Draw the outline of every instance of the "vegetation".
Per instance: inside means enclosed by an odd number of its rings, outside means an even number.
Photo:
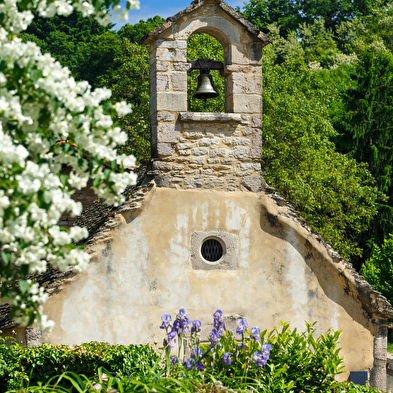
[[[120,392],[261,392],[268,393],[351,392],[378,392],[374,389],[351,384],[336,383],[334,376],[341,372],[343,359],[339,355],[339,332],[330,331],[314,339],[315,325],[306,324],[305,333],[290,329],[288,324],[282,322],[280,328],[275,328],[270,332],[256,328],[249,329],[245,319],[238,319],[237,339],[231,331],[223,330],[222,312],[218,309],[214,314],[214,327],[209,337],[210,344],[203,344],[199,338],[201,323],[197,321],[190,321],[184,310],[180,310],[173,323],[171,317],[165,313],[162,317],[166,338],[160,356],[148,346],[124,346],[93,342],[71,348],[65,345],[53,346],[45,344],[37,348],[22,348],[14,341],[7,347],[4,339],[0,339],[0,390],[7,393],[26,392]],[[173,345],[176,336],[178,343],[178,357],[171,355],[169,345]],[[186,334],[186,328],[189,324],[191,333]],[[192,355],[189,359],[184,358],[187,353]],[[182,350],[190,346],[190,352]]]

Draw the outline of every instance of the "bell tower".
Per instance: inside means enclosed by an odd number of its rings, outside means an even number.
[[[262,121],[262,48],[269,43],[270,39],[222,0],[195,0],[191,5],[181,11],[144,37],[141,43],[150,45],[150,113],[153,172],[157,186],[184,189],[211,189],[223,191],[262,191],[264,183],[260,162],[262,147],[261,131]],[[195,64],[187,62],[187,38],[194,33],[206,33],[217,39],[224,49],[224,63],[221,71],[225,79],[225,113],[187,112],[187,73]]]

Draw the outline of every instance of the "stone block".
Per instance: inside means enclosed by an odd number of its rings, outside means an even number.
[[[175,72],[171,74],[171,78],[172,88],[175,91],[180,91],[187,92],[187,74],[184,72]]]
[[[252,138],[252,142],[250,154],[250,158],[261,158],[262,152],[262,133],[261,129],[254,129],[253,132]]]
[[[252,122],[252,126],[256,128],[261,128],[262,126],[262,116],[260,115],[255,115],[254,117],[253,115]]]
[[[220,162],[220,160],[218,159],[213,159],[209,158],[211,159],[207,159],[207,163],[210,164],[216,164]]]
[[[180,133],[180,124],[176,123],[158,123],[157,128],[157,139],[159,143],[176,143],[179,141]]]
[[[170,41],[166,40],[156,40],[153,45],[153,47],[159,48],[178,49],[186,49],[187,47],[187,41],[183,40]]]
[[[191,155],[191,150],[180,150],[179,149],[178,154],[182,156],[186,156]]]
[[[184,132],[183,135],[185,138],[192,139],[199,139],[204,137],[205,135],[205,133],[201,130],[198,130],[194,131]]]
[[[183,169],[185,167],[182,165],[173,165],[173,170],[174,170],[178,171]]]
[[[189,63],[185,63],[182,62],[178,63],[172,63],[172,69],[176,71],[186,71],[186,72],[191,68],[191,64]]]
[[[224,138],[223,138],[222,142],[227,145],[233,144],[232,143],[232,139],[228,137]]]
[[[238,168],[242,171],[248,170],[252,169],[250,170],[260,171],[261,169],[261,164],[259,163],[247,163],[245,164],[238,164]]]
[[[227,97],[228,104],[230,108],[232,108],[233,112],[240,113],[261,113],[262,107],[261,95],[234,94]]]
[[[188,178],[184,180],[184,188],[186,189],[190,189],[201,188],[203,184],[203,180],[190,179]]]
[[[247,136],[251,134],[252,132],[252,130],[250,129],[246,129],[242,131],[243,135],[243,136]]]
[[[262,74],[253,74],[251,75],[246,75],[245,80],[245,92],[248,94],[262,94]]]
[[[222,159],[221,162],[221,164],[226,165],[230,165],[234,162],[233,161],[232,159]]]
[[[169,63],[167,62],[156,61],[151,67],[151,71],[154,73],[158,71],[159,71],[163,72],[168,71],[169,67]]]
[[[232,64],[239,65],[247,65],[249,64],[249,60],[245,46],[241,44],[231,44],[229,48],[229,54],[230,60],[228,61]]]
[[[180,150],[191,149],[197,147],[197,144],[195,143],[178,143],[176,146],[177,149]]]
[[[184,178],[176,177],[172,177],[172,182],[175,183],[183,182]]]
[[[197,164],[201,165],[205,164],[206,159],[204,158],[206,157],[203,156],[199,157],[190,157],[189,162],[192,164]]]
[[[160,112],[156,114],[156,121],[159,122],[172,122],[175,120],[175,116],[173,113],[165,112]]]
[[[161,111],[165,111],[178,112],[182,111],[187,110],[187,92],[178,92],[174,93],[164,92],[158,92],[151,97],[150,113]]]
[[[262,190],[263,181],[262,177],[256,176],[252,177],[243,177],[242,182],[241,180],[240,187],[243,192],[244,191],[258,192]]]
[[[209,153],[209,149],[207,148],[194,148],[196,149],[192,149],[192,154],[195,156],[207,155]]]
[[[238,159],[243,159],[247,157],[248,157],[249,152],[250,148],[249,147],[241,146],[238,146],[230,148],[228,153],[228,157],[230,157]]]
[[[214,158],[215,157],[226,157],[227,153],[227,149],[217,148],[219,149],[216,149],[210,150],[210,157]]]
[[[157,48],[155,52],[156,52],[156,57],[157,61],[161,61],[180,62],[185,62],[187,61],[186,56],[186,49],[175,49]]]
[[[159,157],[164,156],[170,156],[174,154],[175,153],[175,149],[173,145],[168,143],[158,143],[157,148],[157,152]]]
[[[156,77],[156,87],[157,91],[169,91],[169,78],[168,74],[161,73],[157,73],[155,77]]]
[[[246,73],[250,72],[251,68],[250,66],[230,65],[227,65],[226,67],[225,65],[224,73],[227,74],[234,72],[237,73],[242,73],[246,74]]]
[[[244,94],[245,92],[245,84],[244,75],[241,73],[232,73],[227,79],[227,94],[231,95],[232,94]]]
[[[167,175],[161,175],[156,177],[155,176],[154,180],[158,188],[159,187],[169,187],[171,182],[171,176]]]
[[[250,144],[251,142],[249,138],[234,137],[232,141],[233,146],[236,146],[241,145],[246,146]]]
[[[208,122],[199,126],[202,127],[211,127],[212,125],[210,122],[214,123],[219,122],[227,122],[240,123],[242,120],[240,114],[230,113],[223,113],[201,112],[184,112],[179,114],[179,121],[195,121]]]
[[[205,189],[209,189],[219,187],[221,187],[225,185],[225,181],[223,179],[217,178],[215,179],[210,179],[205,181],[203,187]]]
[[[160,170],[166,172],[172,170],[172,165],[169,163],[158,161],[154,161],[153,164],[153,169],[156,170]]]
[[[217,145],[221,142],[220,141],[218,138],[202,138],[199,143],[199,146],[208,146]]]

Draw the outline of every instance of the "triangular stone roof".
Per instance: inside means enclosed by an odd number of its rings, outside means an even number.
[[[167,18],[165,22],[153,30],[143,37],[140,41],[141,44],[149,44],[158,36],[163,33],[168,29],[179,19],[193,12],[202,6],[207,3],[214,3],[221,9],[225,12],[238,23],[245,27],[247,31],[261,41],[263,46],[267,45],[271,42],[270,38],[256,27],[239,13],[222,0],[194,0],[190,5],[171,17]]]

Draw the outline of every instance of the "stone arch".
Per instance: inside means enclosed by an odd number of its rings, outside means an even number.
[[[213,68],[210,72],[214,88],[218,93],[218,97],[210,99],[206,101],[196,99],[192,97],[197,88],[198,78],[200,74],[200,70],[189,70],[187,74],[187,108],[189,112],[202,112],[225,113],[225,78],[222,69],[221,71]],[[221,42],[214,36],[202,29],[190,35],[187,41],[187,61],[190,62],[203,58],[207,58],[211,59],[215,62],[224,63],[224,49]]]

